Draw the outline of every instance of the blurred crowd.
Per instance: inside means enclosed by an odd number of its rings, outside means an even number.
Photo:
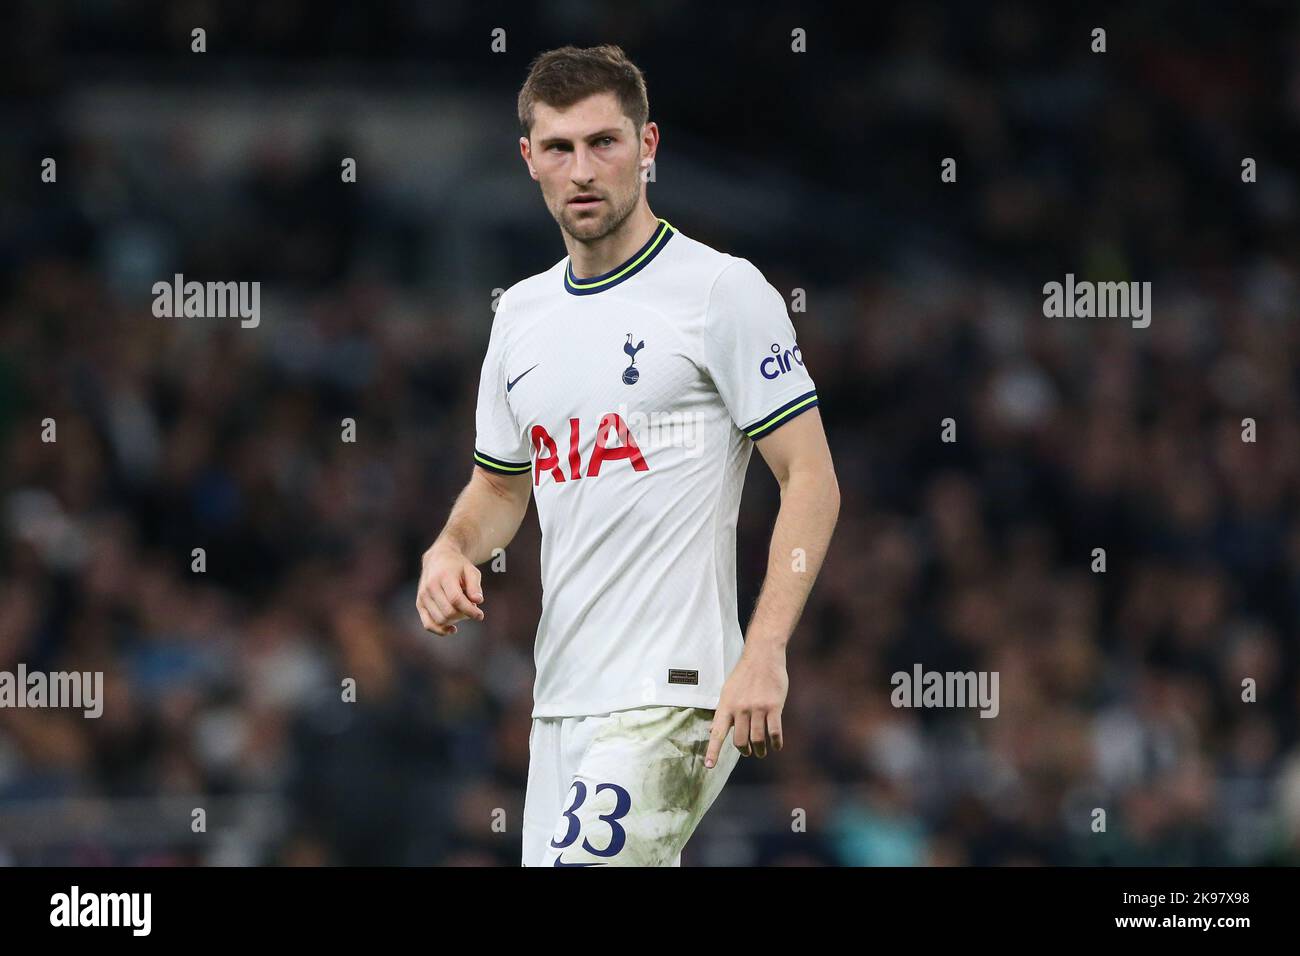
[[[1296,136],[1300,113],[1300,20],[1273,23],[1190,4],[1173,24],[1130,11],[1108,17],[1110,52],[1090,54],[1089,19],[1000,4],[981,16],[925,4],[888,15],[858,51],[826,12],[810,19],[810,54],[792,62],[784,19],[768,14],[745,38],[669,69],[664,48],[691,30],[683,5],[655,13],[608,12],[573,33],[532,11],[514,35],[519,46],[618,40],[645,66],[667,157],[679,123],[700,165],[735,163],[754,142],[792,181],[841,194],[857,225],[808,250],[694,220],[669,181],[651,186],[651,207],[688,235],[752,260],[784,295],[805,288],[808,311],[792,314],[834,452],[844,504],[832,548],[791,645],[786,751],[742,763],[685,854],[687,865],[1300,864],[1300,435]],[[536,522],[531,512],[500,573],[485,573],[486,621],[443,639],[423,632],[413,605],[420,560],[471,468],[474,396],[491,316],[491,291],[558,261],[564,248],[539,199],[523,211],[530,251],[501,234],[514,275],[463,274],[456,289],[423,280],[420,255],[449,227],[339,183],[337,144],[278,149],[275,134],[220,179],[199,176],[184,149],[84,133],[51,112],[26,116],[0,154],[0,669],[104,671],[104,715],[0,708],[0,863],[517,864],[527,763],[533,638],[539,607]],[[463,27],[471,12],[429,26],[414,4],[392,6],[393,26],[354,49],[338,5],[277,4],[249,53],[270,58],[293,36],[292,62],[363,75],[383,54],[418,59],[418,31]],[[113,807],[163,797],[182,807],[231,806],[252,795],[274,799],[277,825],[218,854],[184,814],[136,840],[113,839]],[[189,20],[118,11],[80,26],[31,7],[33,46],[115,53],[121,76]],[[262,281],[262,321],[154,318],[148,287],[173,276]],[[1066,276],[1153,283],[1152,323],[1043,317],[1042,285]],[[891,673],[924,669],[999,672],[1000,714],[891,707]],[[756,454],[737,531],[742,614],[754,605],[779,496]],[[16,835],[6,816],[74,799],[104,807],[99,827]],[[460,51],[458,83],[510,109],[528,54],[488,71]],[[30,84],[53,104],[72,91],[48,65]],[[713,25],[739,37],[738,5],[720,5]],[[59,156],[58,184],[36,178],[45,155]],[[944,156],[958,159],[956,183],[939,182]],[[1258,160],[1258,182],[1241,182],[1243,157]],[[217,4],[191,5],[220,24]],[[815,222],[816,207],[782,213]]]

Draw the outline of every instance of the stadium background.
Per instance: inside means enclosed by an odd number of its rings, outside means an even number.
[[[1286,3],[1041,8],[1027,3],[759,10],[749,3],[610,5],[574,1],[534,5],[296,2],[19,2],[6,9],[0,186],[0,668],[104,670],[107,702],[98,721],[57,711],[0,710],[0,863],[517,865],[526,762],[538,537],[532,508],[503,574],[487,575],[487,622],[442,640],[422,632],[413,605],[418,561],[471,468],[473,398],[496,290],[563,257],[557,231],[517,156],[513,99],[533,54],[563,43],[619,42],[644,69],[663,138],[650,204],[690,236],[752,260],[783,293],[805,289],[808,311],[793,315],[836,459],[844,505],[831,552],[791,645],[786,752],[743,762],[686,852],[686,865],[1170,864],[1300,862],[1297,623],[1300,595],[1296,156],[1300,115],[1300,18]],[[1001,715],[893,709],[888,675],[913,666],[1000,672]],[[262,282],[262,323],[152,317],[150,285],[179,271],[189,279]],[[1065,277],[1153,282],[1153,321],[1043,318],[1041,286]],[[756,454],[740,519],[740,594],[747,614],[761,579],[777,488]],[[358,184],[340,183],[341,157],[358,159]],[[808,30],[808,53],[790,53],[792,27]],[[1108,29],[1108,53],[1089,52],[1094,26]],[[957,183],[940,183],[941,158],[958,160]],[[1107,833],[1090,832],[1092,807],[1108,809]],[[188,52],[194,26],[207,29],[207,53]],[[39,182],[45,156],[58,159],[58,183]],[[1242,677],[1258,680],[1258,703],[1240,701]],[[345,676],[359,681],[355,705],[338,700]],[[1243,157],[1258,160],[1258,183],[1241,182]],[[206,548],[207,573],[190,572],[192,548]],[[1092,548],[1107,549],[1108,571],[1091,573]],[[207,810],[207,833],[191,833],[192,808]],[[340,442],[342,418],[357,420],[357,442]],[[507,52],[490,52],[492,28],[506,29]],[[1258,442],[1241,441],[1242,418],[1258,421]],[[44,418],[57,420],[57,443],[39,440]],[[950,416],[959,441],[938,440]]]

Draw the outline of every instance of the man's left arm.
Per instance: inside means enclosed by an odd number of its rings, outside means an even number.
[[[771,538],[766,574],[747,630],[743,655],[722,689],[706,756],[706,768],[714,766],[729,729],[734,728],[733,743],[745,755],[765,756],[769,747],[780,751],[784,743],[781,718],[788,688],[786,648],[826,554],[839,511],[840,493],[819,411],[813,406],[755,443],[780,485],[780,507]]]

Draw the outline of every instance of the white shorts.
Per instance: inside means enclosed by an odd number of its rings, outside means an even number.
[[[651,706],[592,716],[534,718],[530,735],[530,758],[523,824],[523,866],[679,866],[682,848],[720,792],[740,757],[728,734],[714,768],[703,767],[714,710],[674,706]]]

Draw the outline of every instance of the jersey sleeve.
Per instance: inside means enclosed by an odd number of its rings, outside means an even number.
[[[766,280],[758,269],[745,259],[736,259],[721,272],[711,290],[705,323],[705,358],[707,369],[735,424],[755,442],[819,403],[814,383],[805,366],[783,298]]]
[[[494,473],[510,475],[527,473],[531,468],[530,446],[516,422],[507,400],[506,378],[504,370],[504,345],[503,318],[507,299],[502,295],[493,322],[486,354],[482,365],[476,409],[476,428],[474,460],[477,465]]]

